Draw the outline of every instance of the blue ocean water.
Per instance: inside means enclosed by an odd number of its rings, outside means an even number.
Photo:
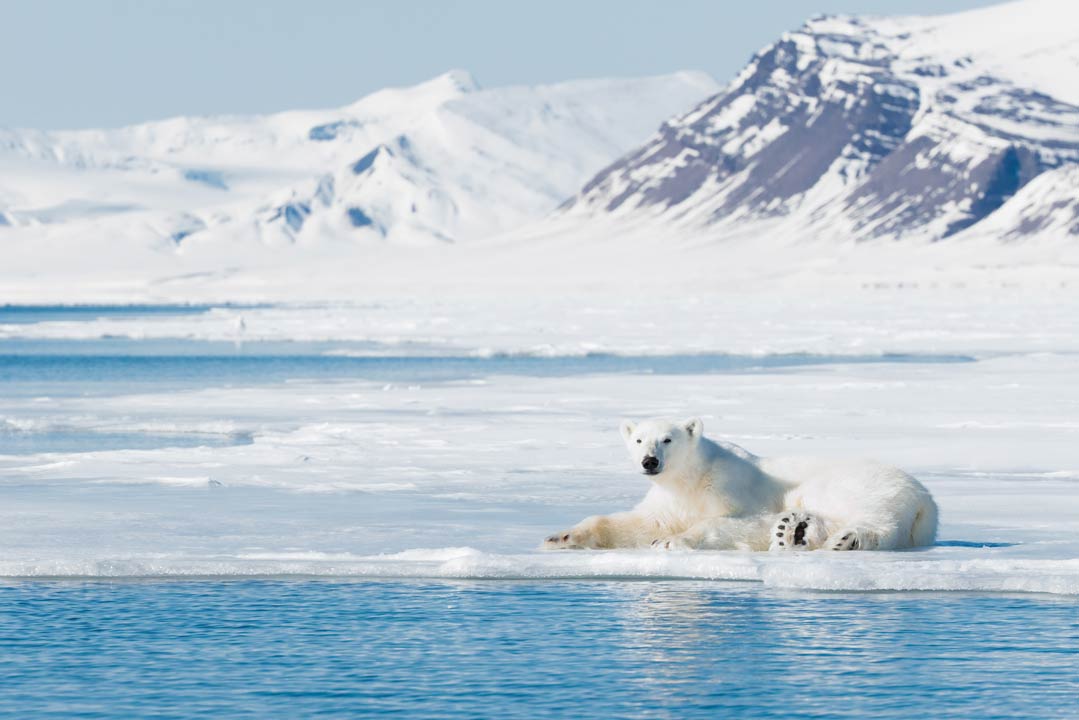
[[[640,356],[599,353],[571,356],[491,355],[485,356],[450,354],[414,347],[409,354],[388,354],[385,348],[371,343],[266,341],[237,343],[183,339],[147,339],[108,338],[83,340],[0,339],[0,391],[13,398],[34,395],[88,395],[282,382],[292,380],[366,380],[382,382],[439,382],[485,378],[493,375],[559,377],[600,374],[649,374],[670,375],[771,372],[814,366],[877,363],[913,363],[930,364],[975,362],[973,357],[951,354],[898,354],[836,355],[797,353],[762,355],[742,355],[713,353]]]
[[[111,718],[400,717],[419,718],[789,718],[793,717],[1060,718],[1079,714],[1079,608],[1075,599],[949,594],[781,594],[754,585],[686,582],[392,582],[258,579],[120,582],[18,581],[0,587],[0,717]]]
[[[264,307],[259,305],[228,305],[218,306],[199,304],[181,304],[177,305],[157,304],[104,305],[96,304],[85,304],[83,305],[0,305],[0,324],[21,324],[51,321],[87,321],[99,318],[148,317],[195,315],[208,312],[215,307],[241,308],[256,307]]]
[[[139,392],[303,380],[363,380],[400,383],[441,382],[482,378],[494,375],[554,377],[594,374],[664,374],[669,375],[772,371],[815,365],[894,362],[940,363],[970,361],[962,356],[824,356],[797,354],[758,357],[715,354],[651,356],[628,356],[601,354],[566,357],[502,356],[486,357],[452,356],[349,356],[316,354],[303,344],[282,348],[280,343],[271,343],[273,350],[254,342],[235,347],[220,343],[131,341],[132,350],[107,341],[82,341],[79,347],[49,348],[49,352],[25,352],[21,343],[0,342],[0,389],[11,396],[108,394],[116,391]]]
[[[45,431],[32,431],[0,427],[0,455],[22,455],[44,453],[97,452],[112,450],[144,450],[168,447],[185,447],[247,445],[253,442],[251,435],[243,433],[217,434],[205,433],[158,433],[142,431],[132,432],[107,432],[73,428],[50,428]]]

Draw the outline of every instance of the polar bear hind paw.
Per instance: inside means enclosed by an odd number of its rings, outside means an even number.
[[[858,533],[852,530],[844,530],[832,536],[826,543],[827,548],[834,551],[851,551],[860,549],[861,545],[859,541]]]
[[[880,534],[864,527],[846,527],[832,534],[824,544],[824,548],[835,551],[846,551],[861,550],[866,551],[877,550],[881,548]]]
[[[813,549],[821,545],[821,527],[819,521],[806,513],[788,511],[782,513],[772,529],[770,537],[770,550]]]
[[[693,549],[693,545],[686,540],[683,536],[677,535],[656,539],[651,542],[651,548],[659,550],[688,550]]]

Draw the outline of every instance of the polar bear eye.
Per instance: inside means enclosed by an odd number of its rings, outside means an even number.
[[[637,439],[636,442],[637,444],[641,444],[642,442],[642,440],[641,439]]]
[[[669,444],[673,441],[672,440],[671,438],[667,438],[663,440],[664,445],[665,444]]]

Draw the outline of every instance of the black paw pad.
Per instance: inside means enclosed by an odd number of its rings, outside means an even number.
[[[806,530],[808,526],[808,521],[803,520],[795,527],[794,538],[794,545],[806,545],[805,536]]]

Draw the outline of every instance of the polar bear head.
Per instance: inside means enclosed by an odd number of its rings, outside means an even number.
[[[703,431],[703,423],[698,417],[686,420],[653,419],[636,423],[626,420],[621,423],[620,430],[634,463],[645,474],[650,476],[677,475],[680,470],[690,466],[697,455],[698,447]]]

